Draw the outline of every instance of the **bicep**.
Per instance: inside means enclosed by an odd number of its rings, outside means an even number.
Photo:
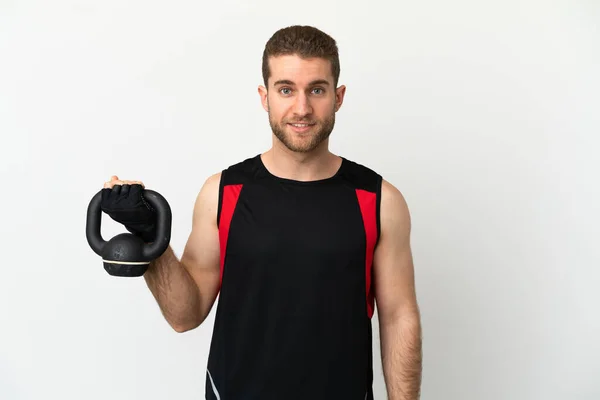
[[[417,302],[416,298],[413,259],[410,241],[411,223],[408,207],[404,198],[400,192],[385,180],[382,185],[381,210],[381,236],[374,255],[373,264],[373,274],[374,288],[379,318],[397,318],[417,310]]]
[[[181,261],[197,285],[199,289],[203,314],[207,314],[211,307],[218,293],[220,277],[220,248],[218,227],[216,223],[220,174],[215,174],[207,179],[196,199],[193,212],[192,228],[182,256]]]

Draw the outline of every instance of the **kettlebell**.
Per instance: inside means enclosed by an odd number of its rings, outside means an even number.
[[[138,277],[143,275],[148,269],[150,262],[161,256],[168,247],[170,242],[172,217],[170,206],[163,196],[152,190],[144,189],[143,197],[157,211],[157,234],[154,242],[146,243],[139,237],[131,233],[123,233],[114,237],[107,242],[103,238],[101,234],[101,219],[102,213],[101,209],[102,189],[90,201],[87,212],[86,235],[88,243],[94,252],[102,257],[103,265],[107,273],[113,276],[124,277]]]

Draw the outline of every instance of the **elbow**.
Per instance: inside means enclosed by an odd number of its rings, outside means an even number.
[[[193,329],[189,326],[188,326],[181,324],[175,324],[171,323],[170,325],[175,332],[179,333],[183,333]]]
[[[206,317],[198,316],[196,318],[190,319],[187,321],[181,321],[177,322],[173,321],[168,321],[173,330],[178,333],[184,333],[195,329],[202,324]]]
[[[190,331],[197,328],[204,322],[208,315],[211,309],[205,309],[197,307],[192,311],[188,311],[182,314],[177,317],[173,316],[167,320],[172,328],[178,333],[182,333]]]
[[[198,327],[201,324],[180,324],[170,323],[170,325],[176,333],[184,333],[192,330]]]
[[[178,333],[184,333],[189,331],[193,329],[194,328],[184,326],[182,325],[171,325],[174,331]]]

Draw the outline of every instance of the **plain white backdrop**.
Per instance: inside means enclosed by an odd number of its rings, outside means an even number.
[[[91,198],[114,173],[125,179],[138,179],[167,198],[173,210],[172,246],[180,256],[190,230],[193,202],[205,178],[231,164],[266,150],[272,141],[269,126],[257,92],[264,44],[277,29],[294,24],[315,25],[338,40],[341,62],[340,82],[348,88],[331,140],[332,151],[373,168],[400,189],[408,201],[413,221],[412,241],[424,337],[423,400],[592,400],[600,398],[600,256],[599,252],[600,40],[600,7],[597,1],[312,1],[150,1],[0,0],[0,151],[1,179],[0,398],[4,400],[60,399],[65,400],[203,399],[205,371],[214,315],[196,330],[179,335],[166,324],[143,279],[113,278],[103,270],[100,258],[88,247],[85,236],[86,208]],[[375,399],[386,399],[375,315]],[[104,217],[103,234],[108,238],[124,229]]]

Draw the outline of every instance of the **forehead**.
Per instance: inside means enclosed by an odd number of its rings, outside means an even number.
[[[328,60],[321,58],[302,58],[296,55],[284,55],[269,58],[270,74],[269,80],[271,83],[280,80],[289,80],[299,85],[306,84],[315,80],[325,79],[333,83],[333,78],[331,70],[331,65]]]

